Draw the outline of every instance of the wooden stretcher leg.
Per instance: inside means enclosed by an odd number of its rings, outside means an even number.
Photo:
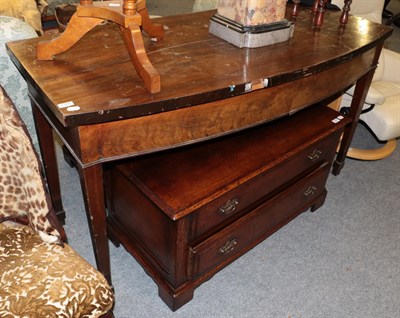
[[[150,61],[147,55],[144,47],[143,40],[141,32],[139,25],[132,23],[130,23],[127,28],[120,27],[123,38],[134,66],[140,77],[143,79],[144,85],[151,93],[155,93],[160,92],[161,88],[160,82],[161,82],[159,73],[157,71],[153,66]]]
[[[37,60],[52,60],[55,55],[65,52],[69,49],[75,44],[87,33],[96,26],[103,22],[103,19],[96,18],[80,17],[75,13],[72,17],[65,31],[61,35],[54,39],[49,41],[43,41],[38,43],[37,48]]]
[[[378,160],[383,159],[389,156],[396,148],[396,139],[391,139],[386,142],[382,147],[371,149],[366,149],[354,148],[350,147],[347,153],[347,157],[355,159],[364,160]]]

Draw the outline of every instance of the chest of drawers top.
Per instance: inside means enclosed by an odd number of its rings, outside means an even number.
[[[299,174],[314,167],[324,161],[331,161],[332,154],[324,159],[324,150],[312,147],[325,138],[342,129],[350,120],[345,118],[341,120],[335,120],[340,114],[324,106],[316,106],[299,112],[294,116],[289,116],[255,128],[229,136],[177,149],[144,156],[127,164],[118,165],[117,169],[123,174],[170,218],[176,220],[204,206],[228,192],[237,188],[248,181],[280,167],[290,158],[293,162],[294,167],[285,170],[292,170]],[[274,177],[284,180],[286,174],[290,175],[286,179],[293,179],[293,172],[283,171]],[[305,159],[293,160],[293,155],[303,151],[309,151],[304,153]],[[322,148],[327,147],[322,144]]]

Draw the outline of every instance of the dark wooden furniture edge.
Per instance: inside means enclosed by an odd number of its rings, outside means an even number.
[[[198,94],[176,98],[172,101],[160,100],[149,102],[140,106],[136,106],[129,111],[129,115],[125,119],[174,110],[181,108],[190,107],[203,104],[207,102],[211,102],[248,93],[245,87],[247,83],[240,83],[235,85],[235,90],[232,91],[230,87],[225,87],[211,91],[204,95],[202,92]],[[271,77],[267,77],[268,85],[264,89],[277,86],[301,78],[327,70],[334,65],[339,65],[349,60],[366,52],[381,43],[392,34],[393,28],[386,26],[390,32],[385,33],[382,37],[368,43],[368,44],[341,56],[334,60],[330,60],[313,65],[284,74],[279,74]],[[84,114],[80,114],[80,118],[78,122],[73,115],[64,118],[63,123],[66,127],[76,125],[94,124],[97,112],[88,112]],[[102,114],[101,122],[120,120],[120,114],[112,111]],[[13,42],[6,43],[7,53],[19,70],[24,68],[16,58],[10,48]],[[32,83],[33,81],[30,75],[25,71],[21,74]],[[46,96],[39,86],[35,88],[41,96]],[[215,11],[213,10],[202,13],[211,16]],[[51,101],[46,98],[46,105],[52,105],[56,108]],[[339,26],[339,32],[345,30],[346,26]],[[164,19],[160,19],[159,23],[163,23]],[[254,82],[265,79],[255,79]],[[191,13],[194,15],[199,13]],[[335,12],[330,13],[335,15]]]

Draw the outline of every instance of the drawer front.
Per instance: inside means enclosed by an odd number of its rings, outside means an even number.
[[[236,219],[240,215],[248,211],[258,205],[261,199],[265,200],[266,196],[271,196],[283,187],[293,181],[298,177],[326,162],[331,162],[335,153],[340,134],[340,132],[337,132],[324,139],[306,148],[282,164],[259,175],[228,192],[201,208],[192,215],[192,226],[190,235],[190,239],[194,240],[215,227],[225,222]]]
[[[244,216],[229,226],[197,245],[189,248],[189,258],[188,277],[194,278],[216,267],[225,266],[283,226],[293,218],[310,207],[324,199],[326,195],[325,183],[328,177],[331,165],[327,163],[319,168],[249,213]]]

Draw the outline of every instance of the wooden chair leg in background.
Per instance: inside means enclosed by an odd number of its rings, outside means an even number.
[[[382,147],[370,149],[363,149],[350,147],[347,153],[347,157],[354,159],[370,161],[383,159],[387,157],[394,152],[395,149],[397,144],[396,139],[391,139],[386,142]]]

